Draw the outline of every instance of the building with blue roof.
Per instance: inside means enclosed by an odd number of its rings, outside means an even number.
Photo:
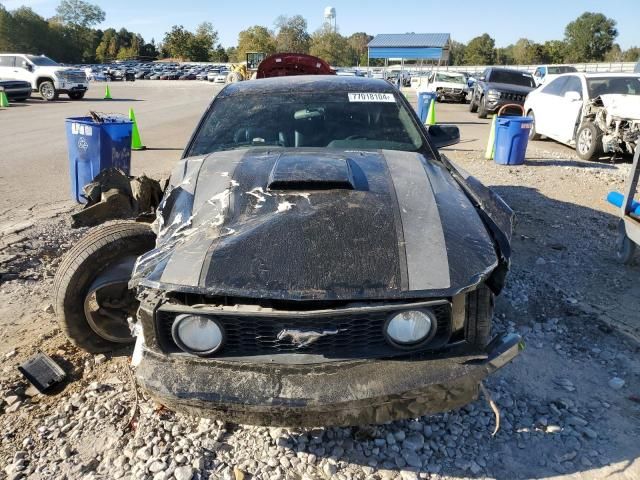
[[[404,34],[380,34],[375,36],[368,44],[368,59],[385,59],[385,63],[390,59],[409,60],[431,60],[439,64],[448,62],[449,58],[450,42],[450,34],[446,33],[408,33]]]

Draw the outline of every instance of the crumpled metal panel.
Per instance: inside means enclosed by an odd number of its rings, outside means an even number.
[[[300,149],[253,148],[219,152],[184,160],[174,172],[157,220],[158,247],[138,260],[132,284],[167,290],[255,298],[303,300],[334,299],[338,300],[409,298],[429,296],[449,297],[474,286],[489,276],[498,263],[494,242],[469,198],[441,163],[425,159],[421,154],[392,151],[346,151],[335,149]],[[296,157],[318,173],[325,157],[342,158],[347,165],[354,188],[286,190],[268,188],[276,162]]]

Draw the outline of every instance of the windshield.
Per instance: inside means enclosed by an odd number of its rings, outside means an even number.
[[[39,66],[60,66],[58,63],[51,59],[45,56],[39,56],[27,55],[27,57],[34,65]]]
[[[551,74],[557,74],[570,73],[577,72],[576,68],[575,67],[567,66],[549,66],[548,69],[548,73]]]
[[[423,145],[422,136],[411,115],[392,93],[379,94],[336,92],[327,93],[258,95],[242,95],[217,99],[213,104],[195,138],[188,155],[199,155],[222,150],[251,147],[276,146],[288,148],[303,147],[318,147],[348,149],[383,149],[407,151],[418,151]]]
[[[455,75],[443,73],[437,73],[435,77],[435,81],[464,84],[465,80],[463,76],[461,75]]]
[[[490,78],[490,82],[510,84],[515,85],[529,87],[535,87],[535,84],[533,78],[530,74],[526,73],[517,72],[502,70],[495,70],[491,72]]]
[[[633,77],[609,77],[587,78],[587,86],[590,98],[594,98],[601,95],[608,94],[617,94],[640,95],[640,77]]]

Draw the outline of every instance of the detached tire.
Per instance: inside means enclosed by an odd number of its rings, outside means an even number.
[[[92,230],[64,255],[54,280],[54,295],[57,320],[61,328],[74,345],[92,353],[108,351],[133,341],[121,321],[113,312],[135,311],[137,304],[132,292],[127,289],[126,280],[104,285],[103,289],[92,293],[97,279],[102,278],[118,263],[140,255],[154,248],[156,238],[149,224],[130,222],[123,222],[114,224],[101,226]],[[90,298],[95,300],[98,310],[93,311],[96,317],[102,316],[105,321],[97,328],[96,318],[87,316],[86,303]],[[107,329],[115,324],[119,332],[110,335]],[[110,296],[106,298],[104,291],[109,292]]]
[[[467,293],[466,319],[465,326],[465,337],[467,341],[474,349],[483,350],[488,345],[491,338],[491,328],[494,309],[494,295],[488,287],[481,285],[474,291]]]

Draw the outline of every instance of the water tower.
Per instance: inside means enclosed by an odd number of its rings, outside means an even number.
[[[337,30],[336,9],[334,7],[328,6],[324,9],[324,14],[325,22],[329,24],[329,25],[333,30],[335,33]]]

